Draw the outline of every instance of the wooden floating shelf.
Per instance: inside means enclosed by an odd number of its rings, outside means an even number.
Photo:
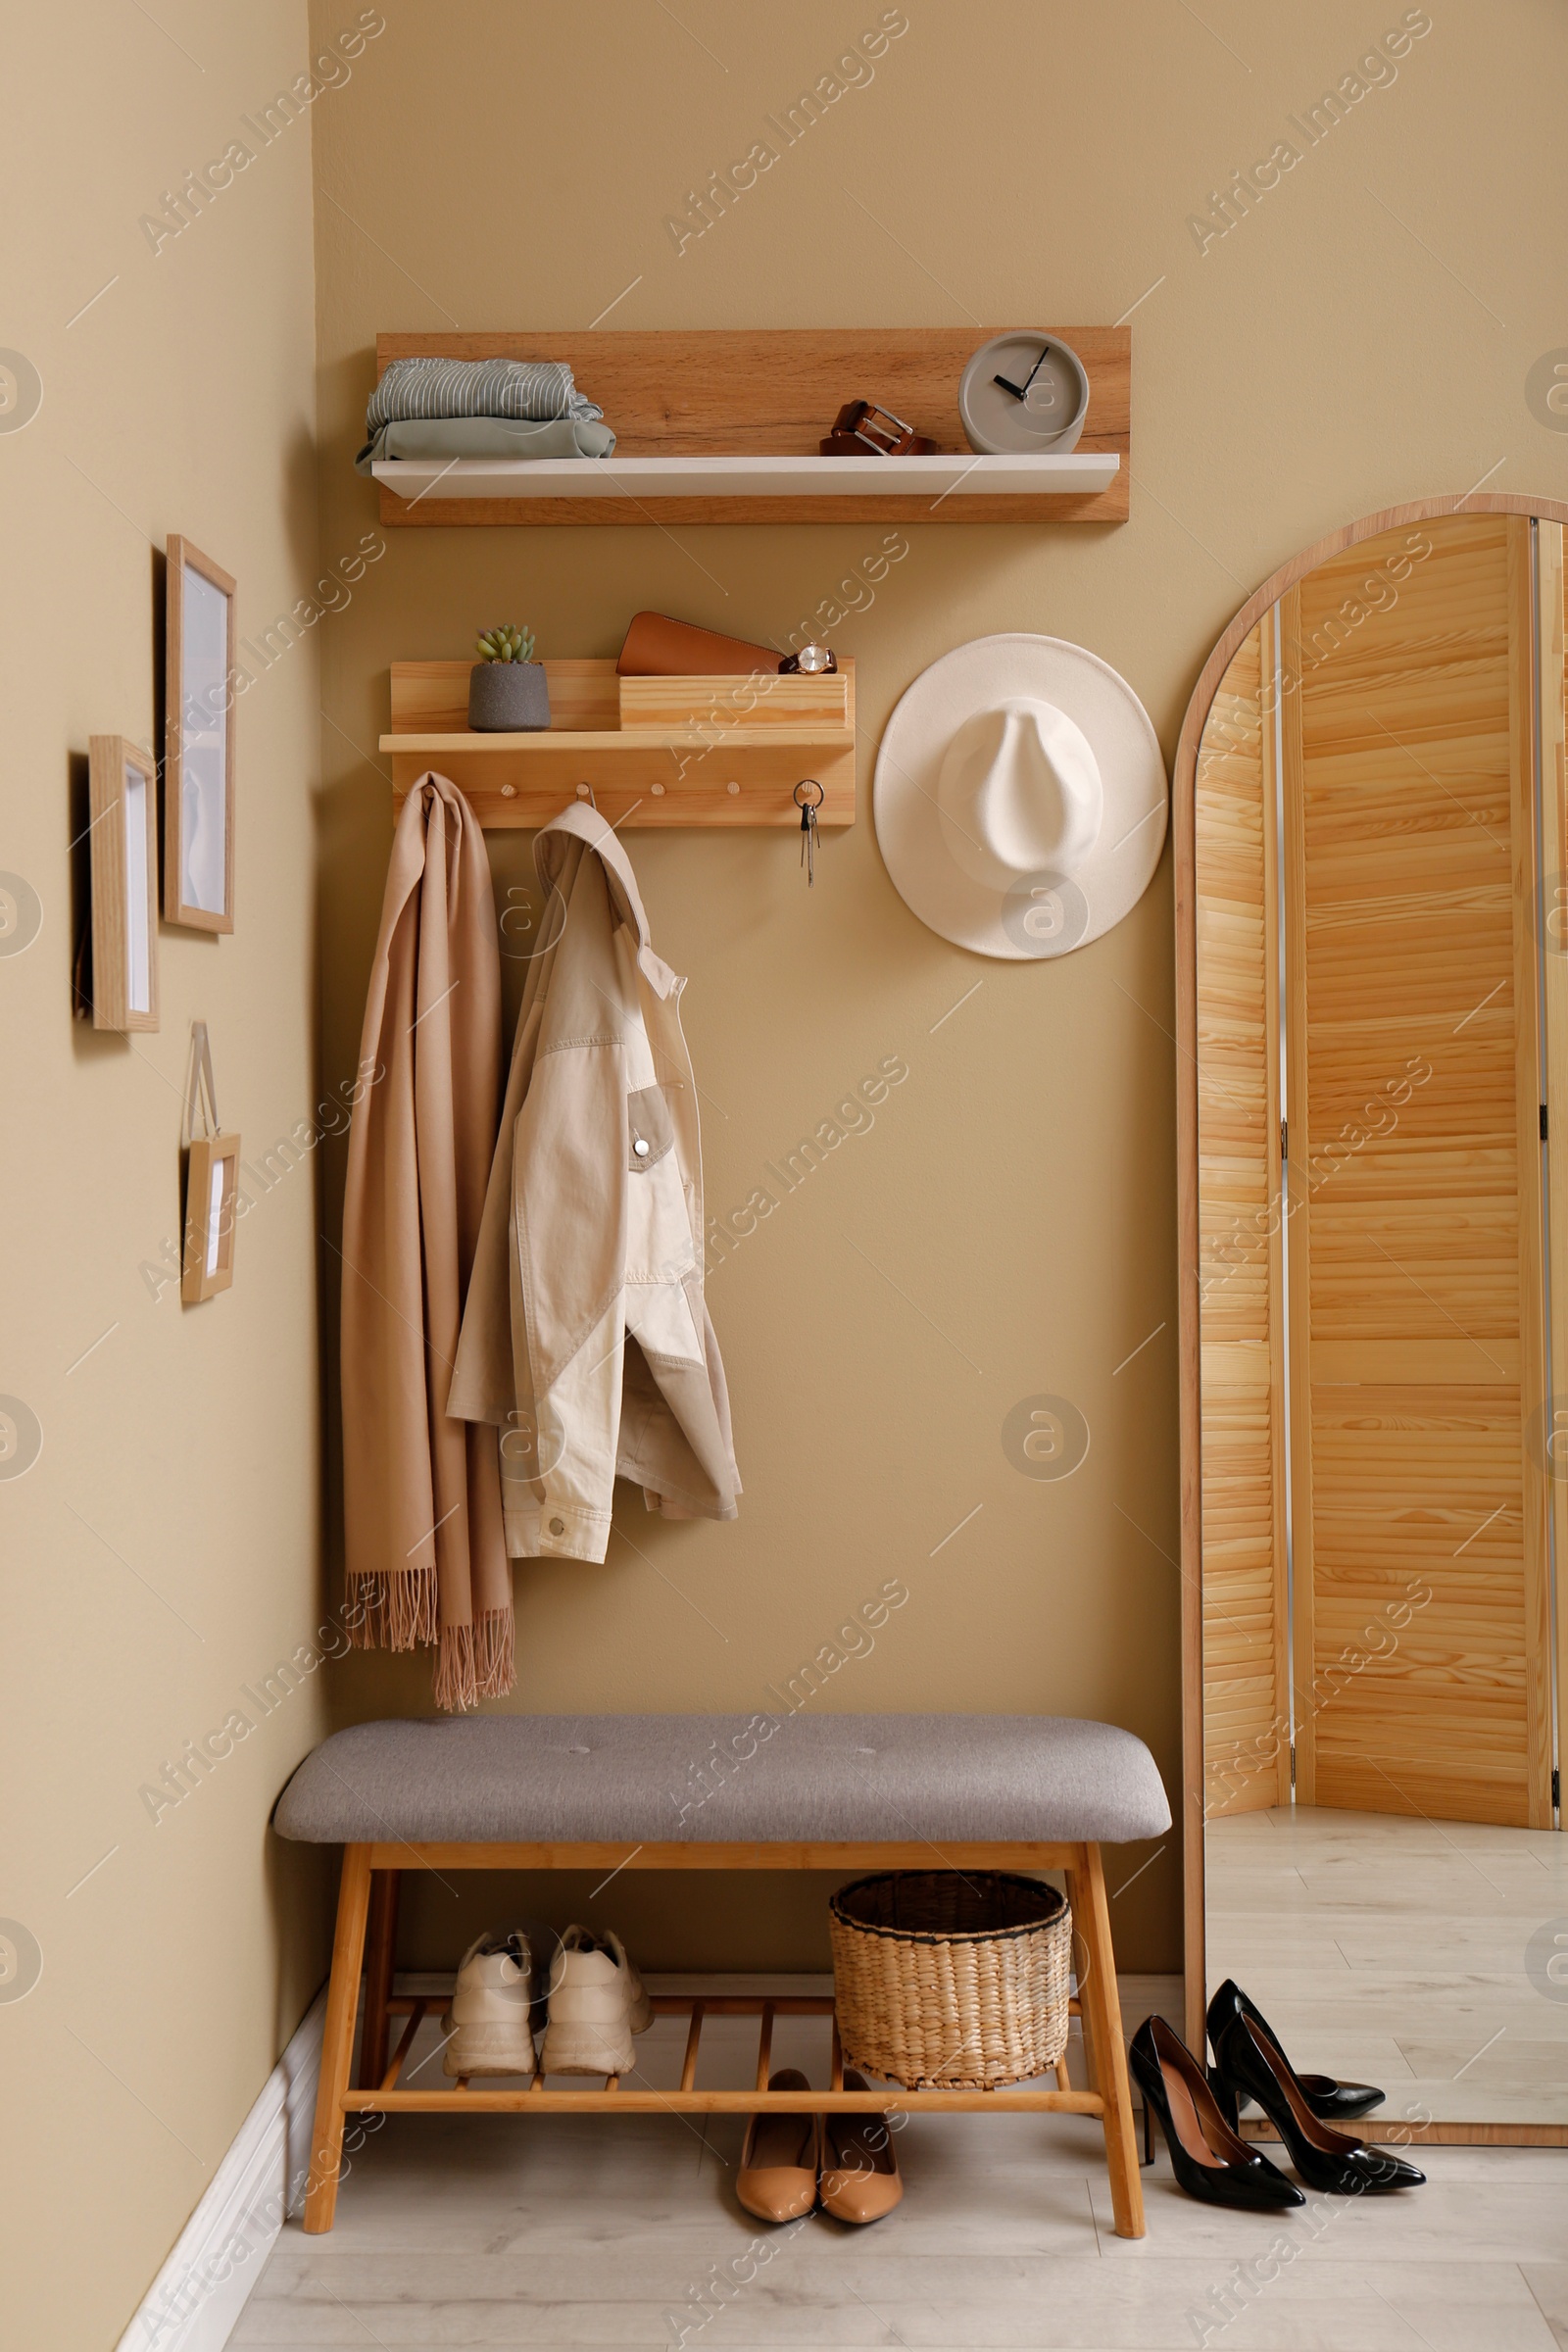
[[[377,368],[407,357],[544,359],[570,363],[579,388],[602,407],[618,439],[611,460],[390,462],[375,465],[382,521],[391,526],[571,525],[788,522],[1123,521],[1129,511],[1131,332],[1127,327],[1046,329],[1077,351],[1090,376],[1090,409],[1078,449],[1067,456],[975,457],[962,432],[956,398],[964,365],[996,328],[387,334],[377,336]],[[823,459],[817,446],[845,400],[874,398],[938,444],[939,455],[920,458]]]
[[[392,760],[394,795],[398,801],[431,768],[460,787],[485,829],[537,829],[591,790],[600,812],[616,827],[723,826],[801,828],[801,810],[792,798],[795,784],[809,776],[823,787],[818,827],[839,829],[856,821],[854,661],[840,662],[837,712],[826,680],[772,677],[621,681],[611,660],[546,661],[553,721],[549,729],[520,734],[471,731],[466,726],[470,662],[394,662],[391,667],[392,730],[378,740]],[[644,712],[662,697],[691,710],[686,724],[645,724]],[[626,686],[635,723],[622,724],[621,686]],[[789,718],[792,700],[805,707],[798,724]]]

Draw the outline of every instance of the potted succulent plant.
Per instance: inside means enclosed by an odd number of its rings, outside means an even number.
[[[547,670],[532,659],[535,640],[532,630],[509,625],[492,628],[477,638],[477,649],[483,659],[471,668],[468,712],[470,729],[490,731],[534,731],[548,729],[550,721]]]

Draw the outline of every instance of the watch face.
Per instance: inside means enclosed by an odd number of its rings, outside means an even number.
[[[801,672],[810,674],[826,673],[833,660],[829,649],[814,644],[804,647],[800,652],[798,665]]]
[[[981,454],[1064,453],[1075,446],[1087,408],[1088,384],[1081,364],[1068,347],[1036,331],[1019,331],[997,337],[977,351],[966,367],[959,393],[960,414],[970,445]]]

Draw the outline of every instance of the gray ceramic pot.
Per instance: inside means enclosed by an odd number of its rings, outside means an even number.
[[[468,709],[469,727],[474,730],[518,732],[545,730],[551,725],[547,674],[542,663],[484,662],[471,667]]]

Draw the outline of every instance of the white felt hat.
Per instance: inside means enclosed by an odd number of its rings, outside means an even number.
[[[912,682],[891,715],[878,753],[873,793],[876,837],[891,879],[911,911],[940,936],[981,954],[1016,960],[1049,959],[1096,938],[1130,911],[1153,875],[1166,832],[1167,781],[1159,746],[1148,713],[1124,679],[1091,652],[1055,638],[1010,632],[970,641],[940,658]]]

